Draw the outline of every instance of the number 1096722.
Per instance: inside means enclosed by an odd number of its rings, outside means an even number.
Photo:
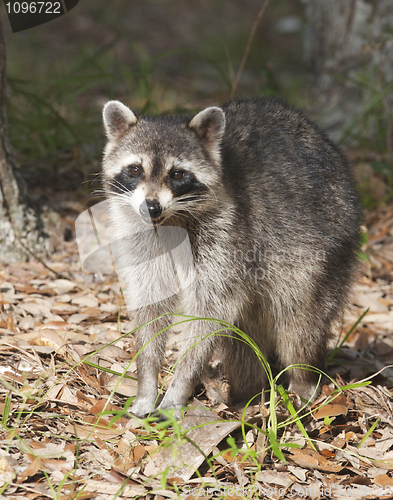
[[[33,2],[9,2],[5,4],[7,9],[8,14],[21,14],[19,13],[28,14],[62,14],[61,6],[61,2],[41,1]]]

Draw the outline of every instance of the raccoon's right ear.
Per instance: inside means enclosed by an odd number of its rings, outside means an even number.
[[[136,116],[130,109],[119,101],[114,100],[108,102],[103,109],[103,120],[107,136],[109,140],[117,139],[123,135],[132,126],[136,124],[137,120]]]
[[[220,142],[225,129],[225,115],[222,109],[218,107],[209,107],[197,114],[189,123],[189,128],[195,131],[200,138],[204,141],[206,147],[213,157],[217,160],[219,159]]]

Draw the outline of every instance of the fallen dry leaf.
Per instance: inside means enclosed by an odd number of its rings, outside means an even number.
[[[2,487],[5,483],[9,483],[13,481],[16,477],[16,473],[14,469],[10,464],[9,461],[6,456],[2,456],[1,458],[0,456],[0,484]]]
[[[222,441],[230,432],[239,427],[240,424],[236,421],[228,422],[223,421],[205,407],[201,406],[199,402],[194,401],[199,407],[190,407],[182,421],[182,425],[183,429],[191,429],[187,433],[187,441],[181,444],[175,438],[173,445],[165,448],[148,461],[144,469],[144,473],[148,476],[157,474],[164,471],[168,466],[172,468],[167,478],[180,478],[183,482],[191,477],[197,467],[204,461],[204,457],[208,455],[211,451],[213,446]],[[196,446],[191,443],[198,443]]]
[[[17,482],[18,484],[22,483],[28,479],[28,478],[33,476],[39,471],[41,467],[41,463],[38,458],[34,457],[31,457],[31,462],[29,466],[20,474],[18,475]]]
[[[341,415],[346,415],[348,411],[347,407],[343,405],[334,403],[329,403],[313,413],[313,417],[317,420],[319,420],[327,416],[329,417]]]
[[[291,458],[298,466],[310,469],[315,469],[326,472],[337,472],[341,471],[343,467],[336,464],[331,461],[329,461],[321,455],[315,451],[311,449],[306,448],[301,450],[297,449],[291,450]]]
[[[52,329],[57,331],[60,330],[70,330],[70,326],[67,322],[63,321],[48,321],[48,322],[42,325],[39,329],[40,330]]]
[[[393,486],[393,478],[392,478],[386,474],[380,474],[382,475],[377,475],[374,479],[375,484],[381,486]]]

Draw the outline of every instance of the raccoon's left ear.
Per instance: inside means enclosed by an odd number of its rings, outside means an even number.
[[[205,146],[215,159],[219,159],[219,148],[221,139],[225,129],[225,115],[222,109],[218,107],[209,107],[197,114],[189,123],[189,128],[195,131],[198,136],[205,142]]]

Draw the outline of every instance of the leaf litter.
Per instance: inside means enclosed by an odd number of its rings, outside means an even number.
[[[48,265],[57,275],[39,262],[5,266],[0,271],[0,412],[1,416],[0,485],[1,498],[25,499],[58,498],[146,498],[150,499],[177,498],[190,500],[196,498],[393,498],[393,492],[393,281],[393,208],[392,204],[367,215],[368,241],[366,250],[369,260],[365,261],[350,304],[338,329],[342,339],[365,310],[370,309],[327,367],[327,373],[344,391],[334,392],[335,386],[325,381],[321,395],[309,411],[305,410],[300,424],[293,419],[287,406],[277,396],[275,410],[254,400],[248,407],[232,408],[217,400],[227,389],[224,381],[205,378],[206,390],[198,393],[180,423],[144,422],[123,411],[137,390],[134,340],[116,276],[90,275],[81,268],[75,242],[63,242]],[[171,378],[170,369],[176,358],[178,338],[175,333],[168,348],[168,362],[163,368],[159,382],[166,388]],[[371,385],[358,384],[366,379]]]

